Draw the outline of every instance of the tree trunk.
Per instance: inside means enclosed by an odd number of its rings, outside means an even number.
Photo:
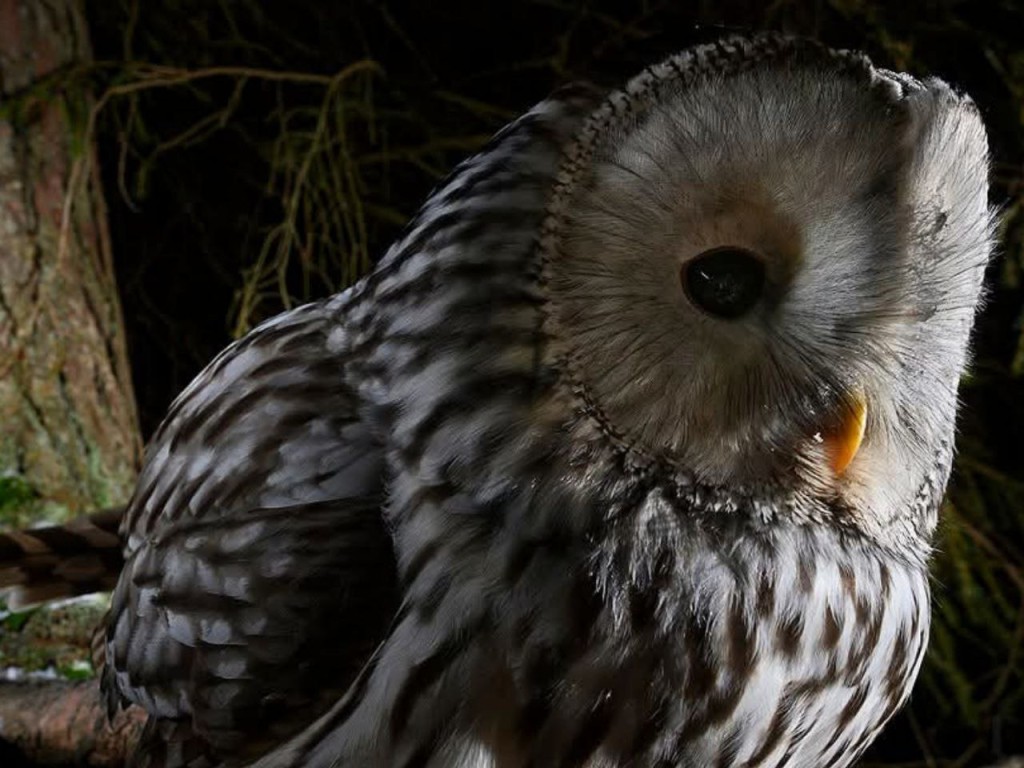
[[[92,59],[82,7],[77,0],[0,0],[0,426],[0,517],[0,522],[23,523],[26,517],[11,519],[10,512],[30,509],[51,519],[123,503],[129,495],[141,453],[120,305],[118,299],[95,149],[85,130],[92,103],[78,75]]]

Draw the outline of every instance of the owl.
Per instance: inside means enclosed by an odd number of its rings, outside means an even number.
[[[616,92],[566,87],[509,125],[440,184],[371,274],[347,291],[271,319],[222,352],[177,399],[153,440],[121,528],[124,561],[103,639],[102,685],[110,708],[135,702],[151,717],[135,763],[155,766],[567,768],[739,767],[842,768],[851,764],[907,699],[926,648],[929,628],[928,560],[953,450],[957,392],[993,235],[985,129],[971,100],[942,83],[876,68],[862,55],[771,34],[729,38],[683,52],[642,72]]]

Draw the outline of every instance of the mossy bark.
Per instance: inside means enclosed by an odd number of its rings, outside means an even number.
[[[82,8],[77,0],[0,0],[0,524],[22,524],[30,517],[63,518],[71,514],[125,502],[129,494],[140,456],[140,440],[107,226],[105,204],[99,183],[94,145],[87,141],[86,126],[92,103],[76,74],[92,61]]]

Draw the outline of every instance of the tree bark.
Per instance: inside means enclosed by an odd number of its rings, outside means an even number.
[[[81,512],[124,504],[130,493],[141,454],[122,318],[94,146],[86,132],[92,103],[83,75],[92,59],[80,0],[0,0],[0,522],[20,526],[41,515],[56,522]],[[4,739],[32,760],[97,765],[120,765],[139,728],[141,713],[123,716],[111,728],[99,706],[95,681],[81,684],[54,682],[46,685],[0,684],[0,748]],[[13,642],[26,632],[0,626]]]
[[[29,504],[57,519],[88,510],[124,503],[130,492],[141,451],[124,332],[94,146],[87,142],[86,126],[92,103],[79,75],[92,60],[82,8],[77,0],[0,0],[0,425],[0,512]]]

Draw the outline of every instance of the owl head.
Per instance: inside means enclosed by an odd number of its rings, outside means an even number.
[[[601,435],[631,455],[667,467],[703,486],[756,497],[785,496],[791,509],[841,513],[876,531],[904,517],[925,489],[943,486],[951,458],[958,387],[992,239],[992,216],[987,203],[987,145],[984,127],[973,102],[936,78],[922,80],[876,68],[863,56],[776,36],[732,39],[684,53],[642,73],[595,112],[566,154],[544,231],[542,250],[549,327],[568,377]]]

